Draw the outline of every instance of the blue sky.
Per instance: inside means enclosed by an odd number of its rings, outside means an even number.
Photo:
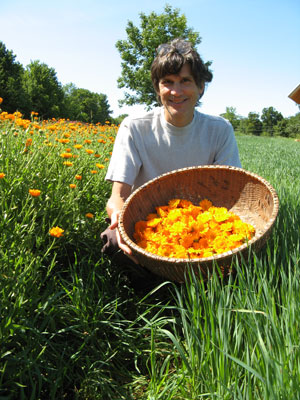
[[[226,107],[234,107],[239,115],[247,116],[249,112],[261,113],[263,108],[272,106],[286,117],[294,115],[299,111],[297,105],[287,96],[300,82],[300,0],[187,0],[164,2],[156,0],[145,2],[134,0],[50,0],[0,0],[0,39],[8,50],[12,50],[17,59],[24,67],[34,60],[39,60],[56,70],[58,80],[63,84],[73,82],[77,87],[87,89],[94,92],[106,94],[114,116],[124,113],[135,112],[143,107],[118,107],[118,100],[124,96],[122,90],[117,88],[117,80],[121,72],[121,58],[115,46],[117,40],[126,39],[126,27],[129,20],[139,27],[140,21],[139,16],[141,12],[147,14],[151,12],[162,13],[166,3],[170,4],[186,16],[188,25],[200,34],[202,41],[197,49],[205,61],[211,60],[214,77],[202,99],[201,112],[218,115],[226,111]]]

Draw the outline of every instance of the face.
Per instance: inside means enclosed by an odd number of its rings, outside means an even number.
[[[184,64],[178,75],[167,75],[160,79],[157,93],[160,97],[164,110],[166,120],[173,125],[179,127],[185,126],[191,122],[193,118],[195,106],[199,98],[203,91],[203,87],[199,89],[191,73],[190,64]]]

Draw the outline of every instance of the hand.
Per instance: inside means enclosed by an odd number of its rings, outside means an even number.
[[[118,212],[113,212],[111,215],[111,223],[109,227],[110,230],[116,229],[116,235],[119,247],[124,253],[127,256],[133,261],[137,264],[139,264],[138,260],[132,255],[132,251],[125,243],[122,238],[118,229],[118,223],[120,212],[121,211],[116,211]]]

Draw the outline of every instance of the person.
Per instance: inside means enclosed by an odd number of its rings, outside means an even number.
[[[151,78],[160,106],[139,116],[130,116],[125,118],[121,124],[117,135],[105,180],[112,181],[112,191],[106,207],[110,226],[100,235],[104,243],[102,251],[107,254],[114,254],[119,249],[127,256],[137,262],[132,256],[131,251],[122,240],[117,228],[119,216],[125,201],[133,191],[146,182],[164,173],[181,168],[203,165],[228,165],[241,167],[238,149],[233,130],[231,124],[222,117],[207,115],[195,109],[204,93],[206,84],[211,82],[213,75],[198,53],[189,42],[175,38],[172,42],[160,45],[157,50],[157,54],[151,66]]]

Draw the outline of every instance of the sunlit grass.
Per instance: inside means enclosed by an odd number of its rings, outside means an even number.
[[[181,285],[157,280],[149,289],[136,290],[128,274],[102,255],[99,235],[105,224],[105,204],[110,192],[110,186],[104,178],[117,130],[115,126],[86,125],[67,121],[40,121],[34,113],[31,121],[24,121],[20,115],[1,115],[0,128],[0,336],[0,397],[4,399],[148,399],[178,400],[211,399],[300,399],[299,295],[300,221],[299,199],[300,195],[300,145],[292,140],[238,136],[238,141],[243,167],[262,176],[272,184],[279,195],[280,210],[273,232],[264,250],[246,260],[235,261],[236,273],[223,280],[217,271],[206,281],[190,276],[191,282]]]

